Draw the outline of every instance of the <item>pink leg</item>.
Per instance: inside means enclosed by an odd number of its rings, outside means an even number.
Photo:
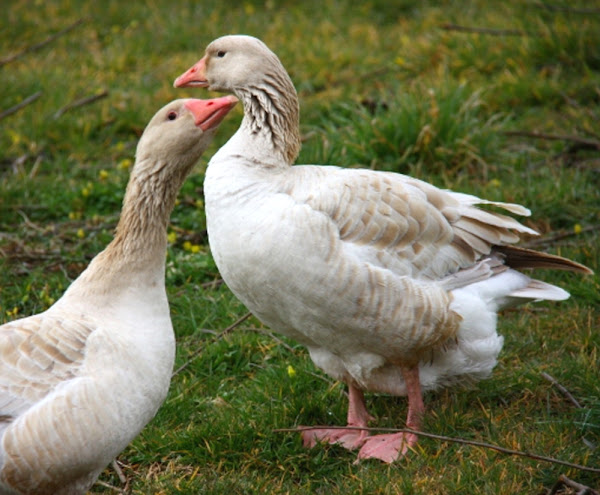
[[[322,428],[306,430],[302,432],[303,444],[306,448],[315,446],[317,442],[325,442],[333,444],[337,443],[349,449],[357,448],[361,446],[368,435],[367,430],[358,430],[338,428],[326,428]],[[349,388],[349,403],[347,419],[348,426],[361,427],[366,427],[368,422],[374,418],[367,411],[363,393],[360,389],[350,383]]]
[[[358,455],[358,459],[375,458],[379,459],[385,462],[390,463],[407,453],[408,449],[414,446],[417,442],[418,437],[414,434],[404,433],[394,433],[372,436],[366,439]],[[411,368],[403,368],[402,373],[407,387],[408,403],[408,412],[406,425],[408,429],[419,430],[421,425],[421,421],[425,411],[419,378],[418,366]]]

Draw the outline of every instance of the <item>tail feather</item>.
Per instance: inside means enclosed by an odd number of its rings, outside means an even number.
[[[594,272],[586,266],[571,260],[559,256],[541,252],[521,247],[511,246],[495,246],[493,251],[502,255],[507,265],[514,269],[535,268],[544,268],[569,271],[586,274],[593,274]]]
[[[563,301],[567,299],[571,296],[568,292],[556,286],[534,279],[533,278],[526,287],[514,291],[509,294],[509,296],[521,299],[536,300]]]

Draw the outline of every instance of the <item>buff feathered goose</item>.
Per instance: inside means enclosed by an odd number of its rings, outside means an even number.
[[[210,246],[220,272],[232,292],[266,325],[306,346],[314,363],[334,378],[345,382],[349,389],[348,426],[365,427],[370,419],[362,391],[408,395],[407,427],[418,430],[425,410],[421,391],[487,377],[495,365],[504,340],[496,332],[497,311],[506,306],[534,300],[563,300],[569,296],[565,290],[529,277],[516,269],[543,267],[589,273],[588,268],[566,259],[513,246],[523,234],[533,235],[537,233],[507,215],[478,207],[486,204],[519,216],[531,214],[524,206],[488,201],[469,195],[439,189],[428,183],[395,173],[312,165],[292,166],[300,149],[299,106],[295,88],[279,59],[263,42],[251,36],[223,36],[208,45],[204,58],[176,79],[175,87],[201,87],[233,93],[244,103],[244,117],[238,132],[210,159],[205,180],[205,201]],[[416,435],[399,433],[369,436],[364,430],[320,428],[303,431],[305,446],[324,441],[359,449],[359,458],[377,458],[391,463],[416,443]]]
[[[211,100],[177,100],[160,109],[147,126],[138,144],[135,163],[126,192],[121,215],[114,239],[89,265],[56,303],[43,313],[0,325],[0,495],[84,494],[108,463],[135,437],[154,415],[166,396],[174,363],[175,345],[164,281],[168,221],[180,186],[212,139],[218,125],[237,100],[232,96]]]

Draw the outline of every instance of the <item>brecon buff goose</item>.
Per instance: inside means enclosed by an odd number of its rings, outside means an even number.
[[[209,45],[203,58],[175,81],[175,87],[207,87],[211,90],[233,92],[242,101],[245,114],[238,132],[210,159],[204,185],[209,243],[221,275],[234,294],[265,324],[307,346],[314,363],[334,378],[345,382],[349,388],[348,426],[365,427],[372,418],[366,410],[363,390],[408,396],[407,427],[418,430],[424,413],[422,391],[459,383],[467,383],[488,376],[495,365],[504,340],[496,332],[497,311],[506,306],[534,300],[563,300],[569,296],[564,290],[526,276],[515,269],[543,267],[590,273],[590,269],[566,259],[513,246],[523,234],[536,235],[535,231],[502,214],[481,209],[477,205],[491,205],[514,214],[529,215],[530,211],[520,205],[492,202],[469,195],[440,189],[402,174],[314,165],[292,166],[300,149],[299,108],[295,87],[276,55],[258,39],[241,35],[220,37]],[[365,430],[321,428],[302,431],[305,446],[324,441],[360,449],[359,458],[377,458],[390,463],[416,443],[416,435],[399,433],[370,436]]]
[[[84,494],[107,464],[127,446],[156,413],[167,394],[174,360],[175,345],[164,281],[168,221],[180,186],[212,139],[218,125],[238,100],[232,96],[211,100],[181,99],[166,105],[151,120],[140,139],[114,240],[96,257],[56,303],[43,313],[0,325],[0,494]]]

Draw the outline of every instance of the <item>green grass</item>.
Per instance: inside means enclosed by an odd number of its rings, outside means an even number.
[[[83,23],[46,46],[0,67],[0,112],[41,90],[41,98],[0,122],[0,322],[45,310],[111,238],[137,140],[147,121],[168,100],[187,96],[208,97],[207,92],[173,90],[173,79],[200,58],[207,43],[221,34],[240,32],[259,36],[279,55],[299,90],[305,141],[298,163],[328,163],[406,172],[436,184],[489,198],[526,204],[535,214],[525,222],[555,241],[541,247],[600,269],[600,153],[565,140],[554,141],[506,135],[506,131],[534,131],[600,140],[600,15],[543,9],[538,2],[431,2],[418,0],[354,2],[335,0],[280,2],[249,0],[230,8],[223,2],[150,2],[14,1],[5,6],[0,22],[0,59],[37,43],[82,18]],[[247,312],[222,284],[208,248],[202,199],[202,173],[208,158],[239,126],[241,108],[223,122],[217,139],[181,192],[171,223],[167,283],[178,341],[177,366],[190,363],[174,377],[169,397],[154,420],[120,456],[131,494],[257,493],[346,494],[546,493],[562,473],[593,488],[600,485],[599,476],[526,458],[509,457],[489,450],[423,438],[417,450],[391,467],[371,461],[353,465],[355,455],[333,445],[304,450],[297,435],[272,431],[301,424],[342,424],[347,410],[343,386],[317,371],[304,350],[293,342],[261,333],[263,326],[253,317],[222,338],[217,335]],[[485,442],[600,467],[600,278],[549,272],[540,276],[569,290],[574,297],[561,304],[542,303],[503,313],[498,324],[506,343],[493,376],[468,390],[446,390],[426,395],[426,431]],[[370,394],[366,398],[379,427],[402,427],[406,412],[405,399]],[[446,24],[524,31],[524,36],[499,36],[444,30]],[[55,113],[70,102],[106,90],[109,96],[54,118]],[[577,410],[541,373],[553,375],[583,406]],[[107,469],[100,480],[122,488],[114,471]],[[590,7],[589,2],[560,2],[563,7]],[[114,492],[97,483],[92,493]]]

